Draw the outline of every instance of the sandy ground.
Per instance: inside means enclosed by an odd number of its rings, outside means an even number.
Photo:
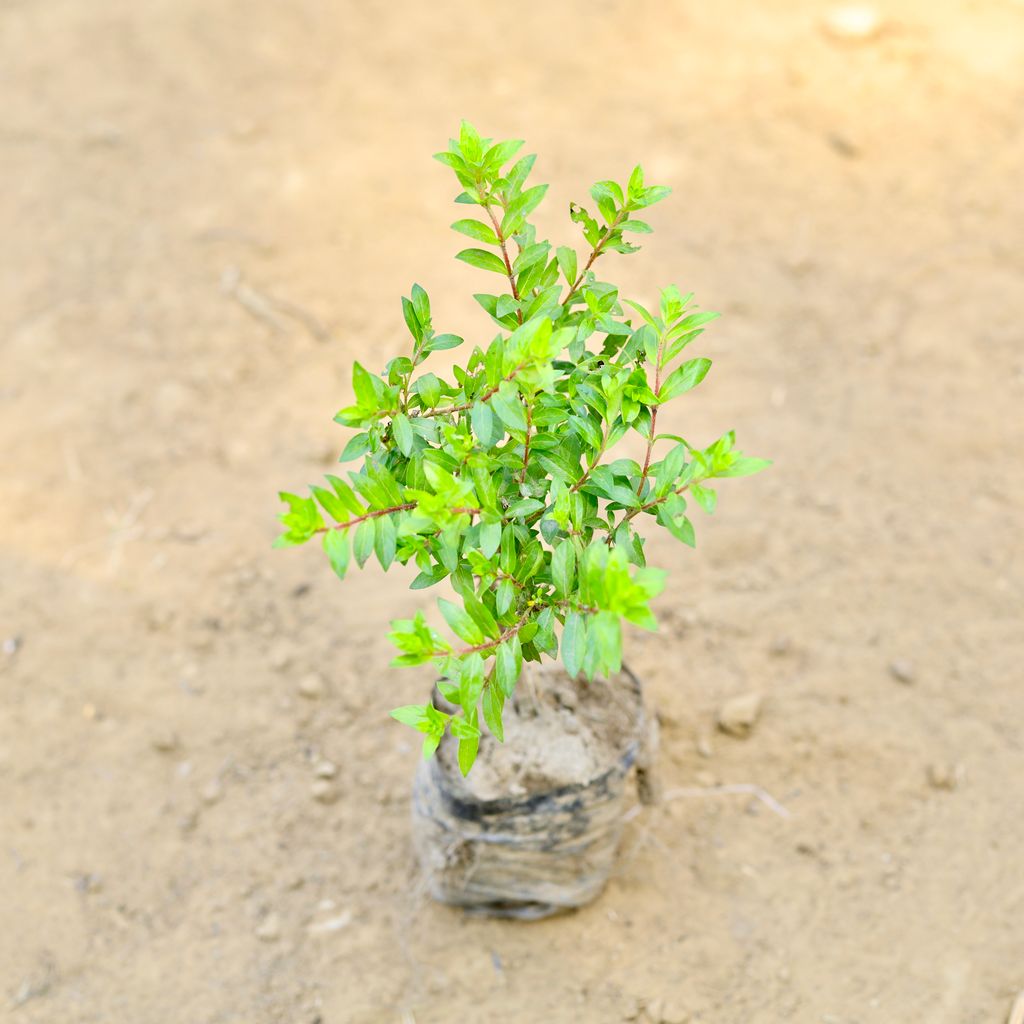
[[[1024,5],[1014,0],[893,0],[877,38],[843,43],[821,31],[819,3],[575,2],[515,5],[167,0],[3,0],[0,4],[0,640],[0,1016],[18,1024],[341,1024],[686,1020],[708,1024],[989,1024],[1003,1021],[1024,980],[1024,557],[1020,452],[1024,443]],[[789,808],[787,820],[740,796],[685,797],[643,812],[629,823],[619,870],[602,899],[579,914],[534,925],[472,919],[424,900],[408,847],[408,796],[417,753],[386,709],[424,696],[425,674],[388,668],[385,620],[428,604],[401,573],[369,572],[340,587],[316,551],[272,552],[278,487],[300,487],[330,467],[346,436],[330,419],[346,398],[352,357],[379,365],[405,347],[397,297],[415,280],[428,287],[445,328],[480,338],[491,330],[470,297],[480,273],[456,262],[449,172],[429,159],[463,115],[492,135],[526,136],[551,191],[541,225],[573,239],[564,208],[595,179],[625,174],[636,159],[676,193],[651,216],[658,230],[642,253],[609,267],[638,298],[673,280],[727,315],[704,340],[715,371],[676,413],[675,427],[700,440],[735,426],[748,450],[777,460],[771,473],[722,488],[720,512],[700,522],[697,552],[656,537],[651,554],[672,569],[659,637],[631,636],[630,660],[662,707],[666,786],[758,783]],[[765,693],[764,715],[746,741],[713,734],[720,702],[752,689]],[[321,760],[338,765],[331,804],[311,795]]]

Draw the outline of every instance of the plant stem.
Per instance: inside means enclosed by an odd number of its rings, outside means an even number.
[[[386,508],[371,510],[362,515],[342,523],[326,525],[313,532],[322,533],[331,530],[344,530],[358,525],[364,521],[403,511],[413,510],[416,506],[417,502],[409,502]],[[448,511],[457,514],[480,515],[482,510],[476,508],[462,507],[454,507]]]
[[[644,485],[647,479],[653,447],[655,442],[658,405],[651,407],[650,435],[649,436],[641,475],[637,490],[638,497],[642,495]],[[660,391],[665,339],[664,333],[659,339],[656,361],[656,369],[654,393],[656,397]]]
[[[506,240],[502,233],[499,221],[495,217],[489,204],[485,204],[485,209],[490,219],[499,242],[502,256],[506,269],[507,276],[509,281],[513,298],[518,302],[520,298],[511,262],[507,251]],[[523,323],[522,309],[517,309],[517,317],[519,324]]]
[[[496,385],[487,389],[471,401],[456,405],[425,411],[411,412],[407,415],[411,418],[427,418],[458,413],[468,410],[477,403],[486,401],[499,391],[502,383],[511,382],[519,372],[525,368],[526,364],[522,363],[517,366]]]
[[[532,423],[532,406],[528,403],[524,401],[526,421],[527,425],[525,434],[524,449],[523,466],[519,476],[520,485],[525,482],[528,470],[530,455],[530,447]]]
[[[625,211],[620,209],[610,225],[605,229],[591,253],[585,266],[578,276],[561,305],[567,305],[579,288],[592,265],[601,254],[605,245],[620,222]]]

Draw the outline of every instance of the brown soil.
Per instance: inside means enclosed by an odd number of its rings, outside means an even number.
[[[0,695],[0,1015],[28,1024],[336,1024],[623,1021],[638,1013],[715,1024],[980,1024],[1003,1020],[1024,979],[1023,773],[1024,410],[1024,7],[1016,0],[891,0],[881,32],[862,42],[835,39],[821,29],[822,3],[555,3],[514,5],[164,0],[0,3],[0,211],[5,271],[0,277]],[[449,173],[428,158],[464,114],[495,135],[526,136],[552,189],[541,227],[573,239],[565,208],[594,179],[627,173],[634,158],[675,190],[643,252],[609,267],[640,300],[672,280],[727,315],[701,340],[716,366],[664,427],[704,441],[733,426],[749,451],[776,459],[769,474],[722,488],[716,517],[698,522],[697,552],[652,537],[650,557],[670,569],[658,636],[630,635],[626,655],[663,711],[662,766],[668,791],[720,783],[757,783],[787,806],[788,820],[738,796],[679,797],[630,820],[616,877],[595,905],[537,926],[472,919],[423,899],[407,840],[415,739],[386,717],[389,707],[421,699],[430,676],[388,667],[387,618],[429,606],[433,595],[405,590],[411,574],[368,572],[338,586],[318,552],[271,552],[277,487],[300,487],[331,466],[344,438],[330,418],[347,397],[353,356],[378,366],[405,346],[397,298],[415,279],[428,288],[443,327],[485,340],[491,330],[471,298],[480,274],[456,261]],[[763,714],[746,740],[711,734],[719,705],[751,689],[765,693]]]
[[[498,743],[486,734],[481,740],[477,761],[462,785],[476,799],[488,800],[507,795],[522,795],[589,781],[619,761],[631,743],[637,743],[641,709],[626,675],[610,680],[574,680],[556,664],[539,665],[526,665],[515,694],[505,707],[503,718],[504,742]]]

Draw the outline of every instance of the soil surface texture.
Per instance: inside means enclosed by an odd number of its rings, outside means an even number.
[[[893,0],[853,14],[807,0],[479,4],[304,0],[2,0],[0,7],[0,897],[0,1018],[19,1024],[616,1024],[627,1021],[703,1024],[1002,1024],[1024,982],[1024,337],[1024,5],[1018,0]],[[472,298],[482,273],[459,262],[451,172],[431,159],[465,115],[491,136],[525,138],[550,191],[537,221],[558,244],[578,241],[567,203],[642,161],[649,181],[673,187],[638,255],[603,257],[602,272],[642,303],[673,281],[722,316],[698,342],[715,364],[703,385],[667,410],[658,427],[704,444],[735,427],[743,450],[775,460],[767,474],[721,485],[715,516],[696,515],[697,550],[652,533],[648,558],[670,570],[656,634],[629,632],[625,657],[661,711],[662,803],[631,815],[609,888],[585,910],[534,924],[473,918],[425,899],[410,848],[409,794],[419,743],[386,712],[428,694],[431,672],[389,668],[388,620],[432,608],[436,593],[406,590],[414,572],[368,570],[339,585],[318,548],[272,552],[278,489],[298,490],[332,469],[348,435],[331,418],[350,398],[351,360],[378,368],[408,347],[398,299],[416,280],[431,293],[437,327],[485,343],[494,331]],[[732,788],[759,785],[789,814]]]

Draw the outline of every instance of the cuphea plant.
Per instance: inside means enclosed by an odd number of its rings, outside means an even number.
[[[717,498],[708,480],[752,474],[769,463],[740,454],[731,431],[704,449],[657,430],[659,408],[699,384],[711,366],[708,358],[680,358],[716,313],[694,311],[692,297],[667,286],[656,312],[621,297],[616,286],[598,279],[593,268],[604,253],[638,251],[626,238],[652,229],[635,215],[669,195],[667,187],[646,185],[639,165],[624,185],[602,180],[590,189],[599,217],[573,203],[569,209],[590,250],[581,264],[576,249],[540,240],[528,218],[545,196],[547,185],[526,186],[535,156],[514,159],[521,141],[492,142],[463,122],[459,138],[435,158],[453,170],[463,190],[455,202],[481,208],[482,219],[460,219],[451,226],[483,247],[466,248],[455,257],[499,279],[499,292],[474,295],[499,331],[453,370],[450,381],[419,368],[432,353],[464,344],[460,336],[435,332],[428,294],[416,284],[402,304],[412,352],[392,359],[379,377],[356,363],[353,372],[354,403],[338,412],[336,422],[358,430],[339,460],[364,459],[348,481],[332,475],[307,498],[286,493],[280,546],[301,544],[320,534],[333,570],[343,578],[352,559],[361,567],[374,554],[383,568],[415,561],[414,590],[449,581],[458,601],[438,600],[441,613],[459,642],[448,641],[421,614],[391,623],[398,665],[437,664],[442,695],[460,710],[451,716],[429,703],[398,708],[391,715],[425,733],[424,753],[433,753],[447,728],[459,741],[458,764],[467,773],[476,757],[482,720],[498,740],[502,740],[502,711],[526,662],[560,654],[568,674],[609,675],[621,669],[621,620],[654,630],[650,601],[662,589],[664,572],[646,567],[639,522],[653,519],[686,545],[695,544],[686,498],[712,513]],[[632,430],[645,446],[642,462],[607,455]]]

